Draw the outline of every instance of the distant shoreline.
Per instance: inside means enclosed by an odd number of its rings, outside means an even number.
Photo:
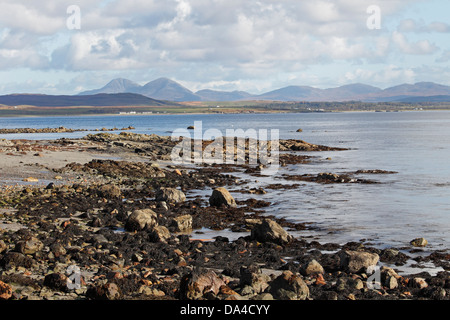
[[[89,114],[91,113],[69,114],[37,114],[39,115],[31,114],[12,114],[2,115],[0,109],[0,118],[30,118],[53,117],[91,117],[114,116],[132,117],[141,116],[157,116],[178,115],[176,116],[185,115],[204,115],[208,114],[212,115],[233,114],[272,114],[303,113],[307,114],[310,113],[387,113],[410,112],[429,112],[436,111],[434,112],[450,111],[450,108],[425,108],[421,110],[412,109],[394,110],[396,111],[385,110],[336,110],[314,111],[298,111],[300,112],[282,110],[284,111],[272,110],[263,111],[245,112],[239,111],[231,112],[196,112],[164,112],[142,113],[138,112],[135,114],[103,113]]]

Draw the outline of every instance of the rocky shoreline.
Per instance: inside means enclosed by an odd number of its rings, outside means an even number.
[[[218,165],[174,166],[170,163],[170,152],[177,142],[167,137],[123,132],[119,134],[105,133],[91,134],[82,139],[60,139],[52,141],[3,141],[0,145],[0,156],[4,159],[21,159],[30,171],[9,172],[8,178],[33,175],[34,179],[22,184],[3,182],[0,195],[0,300],[400,300],[450,300],[450,257],[446,249],[415,256],[427,246],[425,239],[413,239],[410,247],[381,249],[368,246],[361,242],[350,242],[344,245],[306,240],[290,235],[312,227],[306,223],[295,223],[265,214],[264,209],[270,206],[270,202],[252,198],[252,194],[263,194],[273,189],[296,188],[297,184],[284,185],[275,183],[264,188],[247,189],[245,179],[236,177],[232,172],[244,172],[251,176],[258,176],[261,165]],[[309,144],[302,140],[280,140],[280,164],[285,165],[314,161],[315,152],[344,150]],[[373,180],[358,179],[357,174],[396,174],[379,170],[365,170],[346,174],[322,173],[315,176],[289,176],[286,180],[326,183],[377,183]],[[402,274],[395,269],[412,261],[421,264],[432,263],[443,270],[434,275],[424,271],[417,274]],[[202,239],[203,230],[226,230],[240,235],[234,241],[222,236]],[[43,161],[67,151],[67,159],[59,162]],[[242,188],[242,199],[234,199],[228,190]],[[207,196],[194,195],[199,190]],[[298,151],[312,152],[307,155]]]

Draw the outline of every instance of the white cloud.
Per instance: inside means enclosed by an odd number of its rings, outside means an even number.
[[[414,43],[409,42],[404,34],[397,31],[394,31],[392,35],[392,41],[401,52],[405,54],[418,55],[430,54],[436,52],[439,48],[428,40],[424,40],[418,41]]]
[[[398,27],[398,31],[403,33],[407,32],[420,33],[430,33],[434,32],[439,33],[450,33],[450,26],[448,23],[440,22],[433,22],[428,24],[422,23],[424,22],[419,22],[413,19],[405,19],[400,22]]]
[[[383,79],[370,74],[368,65],[399,65],[399,57],[410,57],[443,62],[448,60],[443,42],[436,39],[419,39],[420,33],[449,33],[449,25],[443,22],[424,23],[415,17],[407,19],[398,14],[422,0],[365,0],[308,1],[288,0],[279,1],[267,0],[250,1],[232,0],[81,0],[39,1],[3,0],[0,4],[0,27],[4,28],[0,35],[0,69],[23,68],[57,70],[78,73],[85,71],[110,77],[111,72],[119,72],[123,75],[132,74],[141,79],[150,75],[166,76],[196,83],[204,82],[219,85],[221,80],[236,86],[249,85],[253,81],[259,83],[254,89],[265,87],[270,81],[280,83],[285,79],[298,79],[319,83],[321,78],[331,82],[330,74],[305,74],[317,67],[330,66],[329,70],[338,69],[341,64],[352,66],[347,79]],[[367,8],[375,4],[381,8],[383,29],[374,31],[366,28]],[[67,7],[74,4],[81,6],[81,30],[70,31],[66,29]],[[405,79],[412,76],[408,68],[398,66],[403,72],[394,67],[378,72],[388,78]]]
[[[345,83],[351,82],[370,83],[383,87],[391,86],[396,84],[403,83],[414,83],[416,80],[416,73],[413,69],[409,68],[404,68],[394,65],[389,65],[380,70],[374,70],[359,68],[353,71],[350,71],[345,74],[344,79],[340,79]]]

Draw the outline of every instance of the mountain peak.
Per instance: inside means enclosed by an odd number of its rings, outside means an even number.
[[[230,92],[205,89],[195,93],[173,80],[166,77],[160,77],[142,86],[130,80],[123,78],[117,78],[112,80],[101,89],[86,91],[78,95],[91,95],[101,93],[137,93],[153,99],[173,101],[175,102],[188,101],[227,101],[250,100],[296,101],[346,101],[355,100],[371,102],[385,102],[412,97],[450,96],[450,86],[447,86],[430,82],[418,82],[414,84],[402,84],[384,89],[361,83],[354,83],[340,86],[334,88],[322,89],[309,86],[292,85],[258,95],[251,94],[243,91],[234,91]]]

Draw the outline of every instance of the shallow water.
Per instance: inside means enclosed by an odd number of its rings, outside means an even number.
[[[423,112],[376,113],[344,113],[208,115],[159,115],[17,118],[0,119],[0,128],[41,128],[62,126],[75,129],[117,128],[132,126],[136,128],[133,132],[166,135],[178,128],[184,129],[196,121],[202,121],[203,131],[214,128],[225,134],[227,129],[277,129],[282,139],[298,138],[312,143],[330,146],[350,148],[350,151],[339,151],[312,153],[319,158],[310,164],[293,165],[280,169],[276,177],[252,178],[250,187],[276,183],[300,183],[300,188],[291,190],[270,190],[264,195],[233,193],[236,198],[243,200],[251,197],[273,202],[272,206],[266,209],[268,214],[273,214],[299,222],[311,222],[317,230],[297,232],[298,236],[311,237],[321,242],[334,242],[343,243],[364,239],[381,247],[406,247],[413,238],[424,237],[429,241],[429,249],[446,249],[450,247],[450,124],[450,111]],[[338,173],[353,172],[362,169],[379,169],[399,172],[395,174],[381,175],[366,174],[357,177],[376,180],[381,184],[331,184],[327,185],[305,182],[286,182],[280,179],[281,173],[297,174],[328,172]],[[0,139],[53,139],[62,137],[73,138],[85,136],[86,132],[57,134],[25,134],[1,135]],[[207,190],[202,193],[206,200],[211,191]],[[299,128],[303,129],[302,133],[294,132]],[[204,229],[209,238],[210,233]]]

